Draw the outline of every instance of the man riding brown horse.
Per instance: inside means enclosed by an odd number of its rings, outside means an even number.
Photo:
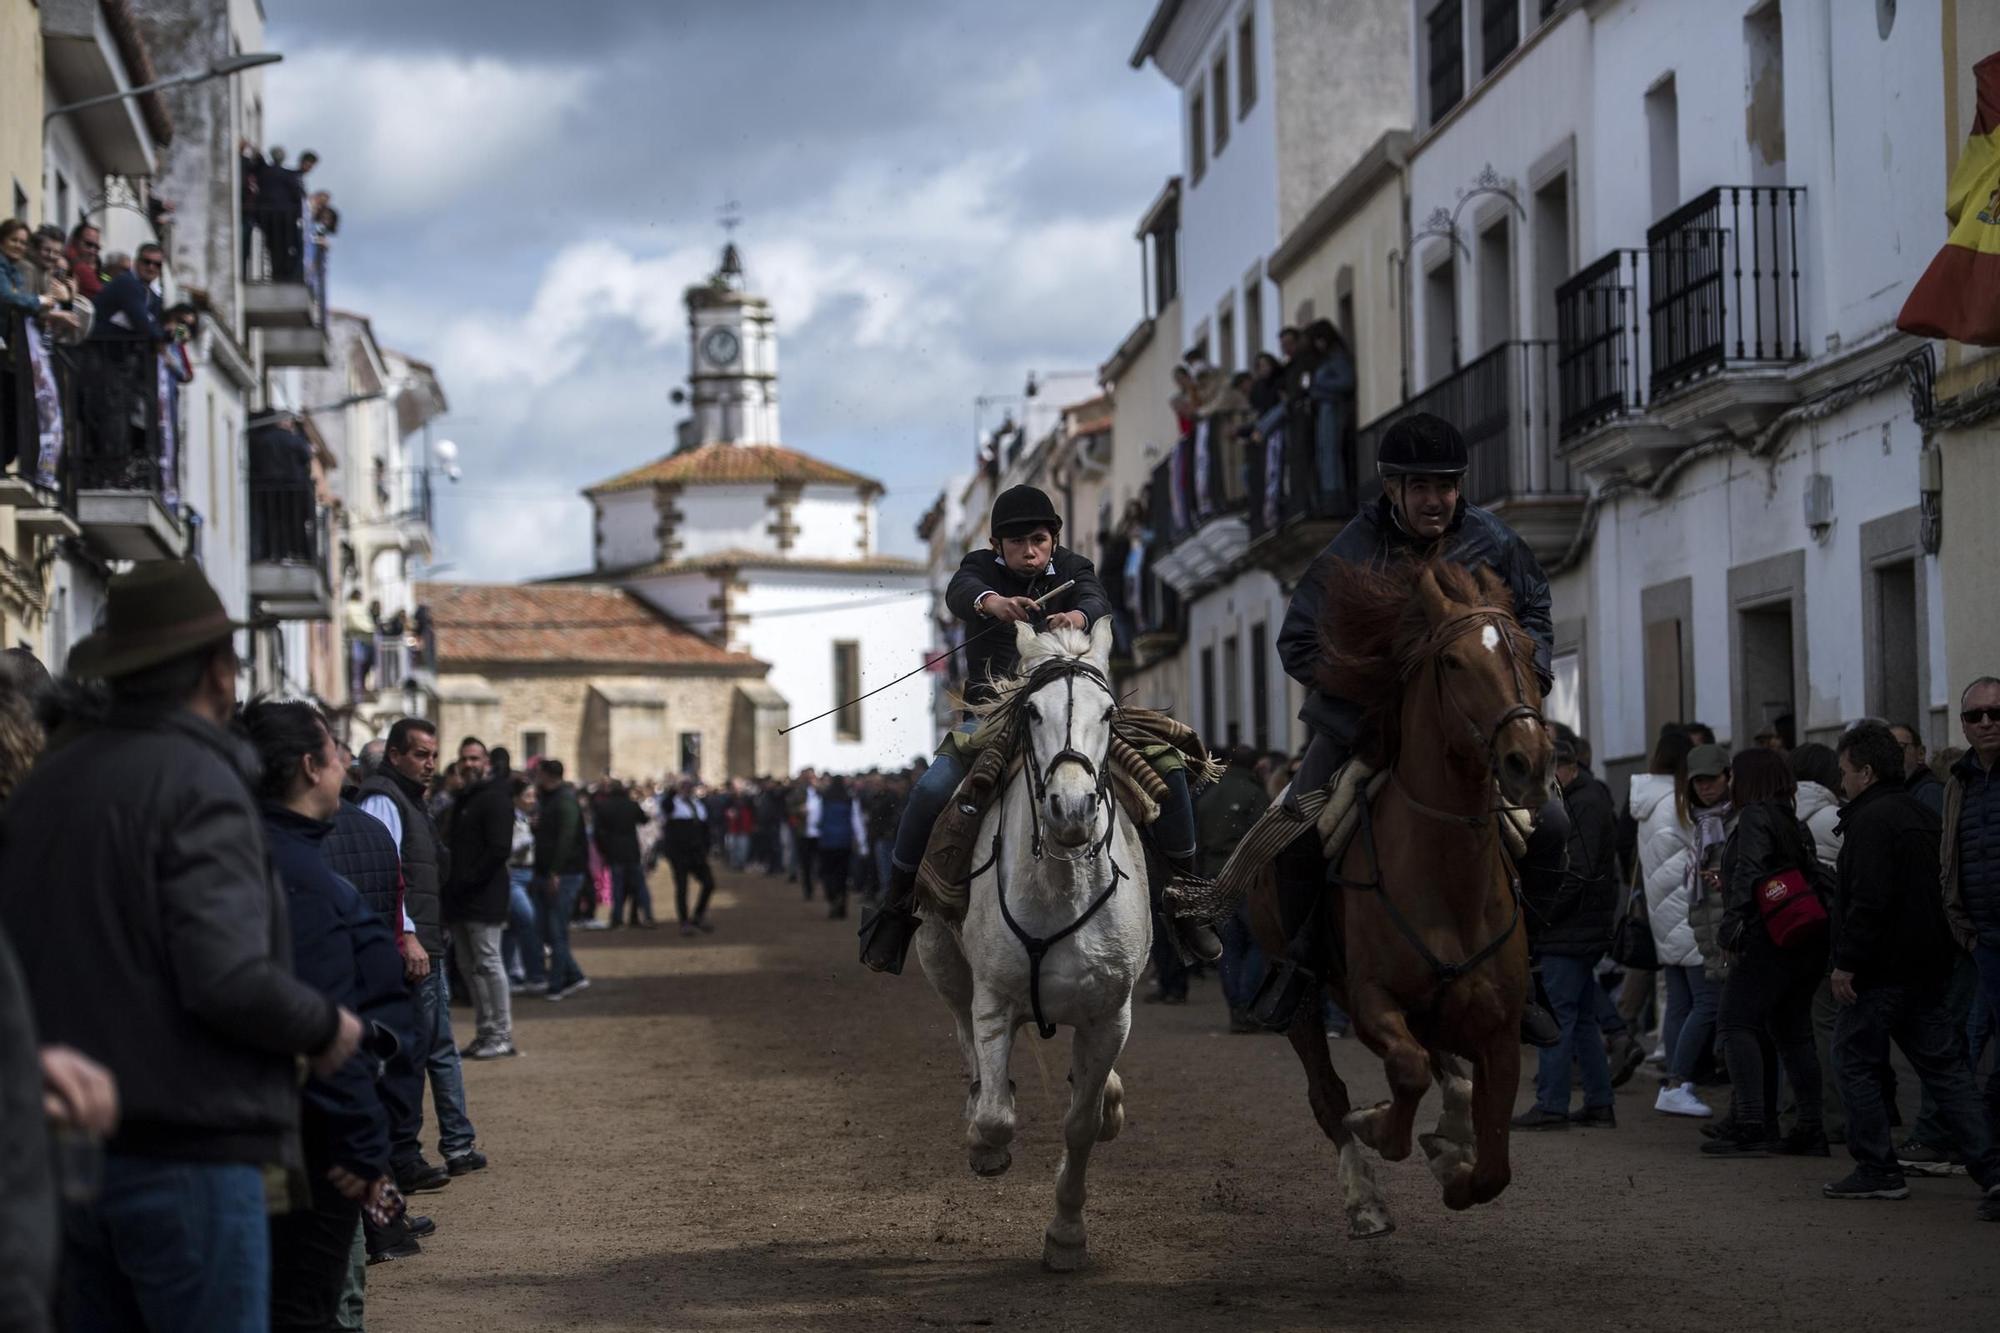
[[[1299,820],[1301,834],[1311,825],[1298,801],[1328,788],[1355,751],[1363,712],[1353,702],[1330,695],[1320,685],[1323,581],[1339,561],[1378,568],[1395,561],[1439,557],[1472,570],[1489,567],[1511,590],[1514,616],[1534,642],[1534,671],[1544,693],[1551,683],[1552,625],[1549,583],[1527,544],[1496,515],[1464,499],[1462,482],[1469,465],[1467,446],[1457,429],[1439,416],[1418,412],[1395,422],[1384,435],[1376,462],[1384,494],[1354,517],[1316,559],[1295,591],[1277,641],[1285,670],[1308,691],[1300,715],[1312,738],[1284,799],[1285,810]],[[1325,891],[1327,866],[1316,838],[1295,837],[1277,863],[1280,907],[1290,944],[1285,955],[1272,958],[1252,1009],[1256,1019],[1276,1031],[1288,1028],[1297,1006],[1316,990],[1320,965],[1314,933],[1307,928],[1314,904]],[[1523,867],[1543,862],[1542,844],[1560,849],[1567,842],[1567,824],[1557,799],[1544,808]],[[1538,1045],[1553,1044],[1561,1035],[1545,1008],[1530,1002],[1523,1016],[1523,1039]]]

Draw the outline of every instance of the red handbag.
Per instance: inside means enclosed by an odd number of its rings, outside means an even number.
[[[1828,920],[1826,908],[1805,875],[1797,869],[1791,869],[1763,881],[1757,887],[1757,902],[1766,931],[1775,945],[1782,948],[1824,929]]]

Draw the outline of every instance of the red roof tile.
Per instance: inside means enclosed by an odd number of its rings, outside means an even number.
[[[475,663],[688,666],[740,671],[764,665],[748,654],[724,650],[622,589],[594,584],[489,584],[419,583],[416,599],[430,608],[441,671]]]
[[[842,484],[881,490],[881,482],[781,445],[714,442],[669,455],[585,489],[586,496],[643,488],[657,484],[722,484],[766,481],[775,482]]]

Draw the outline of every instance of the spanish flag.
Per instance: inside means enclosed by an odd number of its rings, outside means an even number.
[[[1952,227],[1948,240],[1912,290],[1898,318],[1897,327],[1907,333],[1982,345],[2000,345],[2000,55],[1999,51],[1974,65],[1977,111],[1971,135],[1948,184],[1946,215]]]

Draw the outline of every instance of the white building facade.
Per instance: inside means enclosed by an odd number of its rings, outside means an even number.
[[[759,726],[782,727],[786,711],[799,724],[912,671],[911,678],[788,735],[785,746],[758,748],[777,769],[841,772],[900,768],[935,746],[929,679],[919,669],[930,641],[923,565],[878,553],[879,482],[779,443],[776,324],[767,302],[750,292],[737,250],[729,246],[714,276],[687,292],[693,410],[674,453],[585,490],[593,509],[595,560],[591,581],[617,583],[720,646],[769,662],[768,691],[753,702]]]

